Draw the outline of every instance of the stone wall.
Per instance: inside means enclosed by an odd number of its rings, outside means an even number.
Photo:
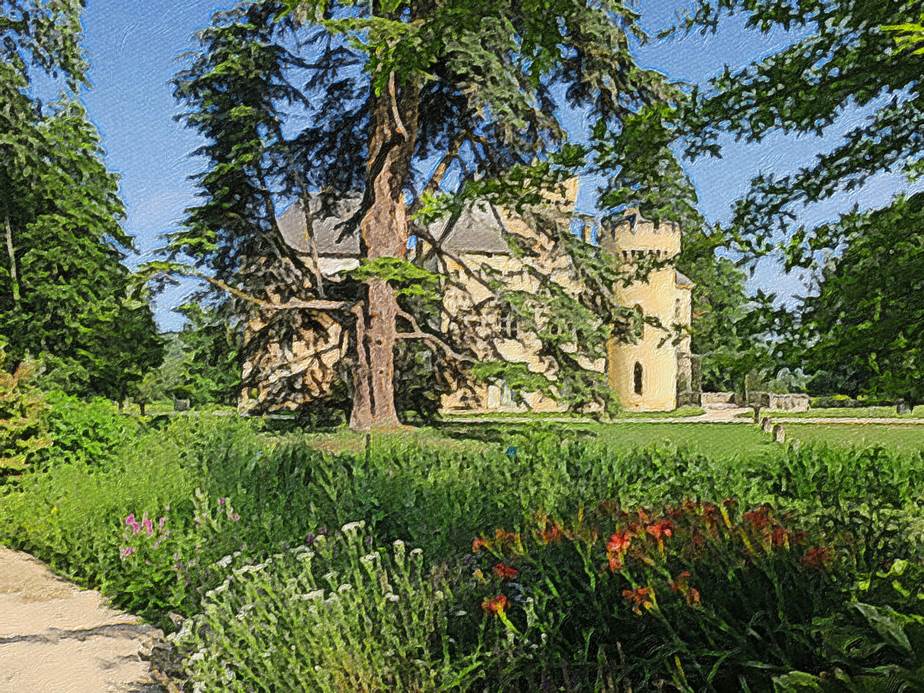
[[[753,392],[749,393],[748,402],[749,406],[758,406],[764,409],[782,411],[808,411],[810,407],[810,398],[808,394],[800,393],[784,394],[761,392]]]
[[[735,392],[703,392],[701,395],[701,405],[705,408],[711,408],[733,406],[737,405],[736,396]]]

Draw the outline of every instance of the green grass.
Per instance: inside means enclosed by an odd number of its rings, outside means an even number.
[[[476,413],[454,413],[442,415],[442,420],[447,423],[460,422],[475,419],[482,421],[492,421],[502,422],[508,420],[527,420],[541,422],[550,420],[573,419],[580,421],[587,421],[595,418],[589,415],[573,412],[498,412]],[[671,411],[659,412],[620,411],[613,416],[617,419],[693,417],[702,415],[706,412],[702,407],[694,406],[685,406]]]
[[[915,412],[908,414],[898,414],[895,407],[887,406],[873,406],[869,407],[847,408],[827,408],[811,409],[805,412],[780,412],[771,414],[775,418],[791,418],[795,419],[802,418],[918,418],[924,418],[924,407],[918,408]]]
[[[919,407],[911,414],[898,414],[894,406],[870,406],[857,408],[843,407],[810,409],[804,412],[766,410],[762,412],[776,419],[833,418],[877,418],[900,419],[924,419],[924,407]],[[753,414],[749,411],[738,414],[735,418],[752,418]]]
[[[634,423],[600,424],[577,421],[573,423],[554,422],[469,424],[459,421],[392,433],[377,433],[372,435],[372,444],[378,448],[414,445],[424,449],[448,449],[474,452],[516,446],[523,437],[534,431],[550,431],[563,439],[577,437],[596,440],[614,448],[625,449],[665,444],[724,459],[779,451],[781,447],[772,443],[771,437],[753,425],[714,423]],[[902,451],[924,449],[924,426],[915,425],[807,424],[786,423],[787,439],[827,444],[835,447],[880,445],[888,449]],[[357,453],[365,447],[365,435],[342,429],[334,432],[312,434],[308,437],[313,447],[326,452],[343,453]]]
[[[812,424],[792,424],[786,423],[785,430],[789,439],[810,443],[825,443],[836,447],[853,446],[865,447],[879,445],[892,451],[911,451],[924,450],[924,426],[918,425],[834,424],[830,425]]]
[[[660,412],[649,412],[621,411],[614,417],[618,419],[630,418],[681,418],[701,416],[706,413],[704,408],[696,406],[685,406],[672,411]]]

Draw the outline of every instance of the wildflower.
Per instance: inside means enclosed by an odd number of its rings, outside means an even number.
[[[623,569],[623,559],[631,544],[633,534],[628,530],[615,532],[610,538],[607,543],[607,554],[609,567],[612,572]]]
[[[473,539],[472,546],[472,553],[479,553],[482,548],[489,548],[489,545],[486,539],[480,537]]]
[[[512,566],[507,565],[503,563],[499,563],[493,567],[494,575],[502,580],[513,580],[518,576],[519,570]]]
[[[300,597],[303,601],[312,601],[322,599],[324,598],[325,592],[323,589],[317,589],[305,594]]]
[[[312,532],[309,531],[306,536],[304,542],[305,546],[310,546],[314,543],[316,539],[316,535]]]
[[[685,570],[678,574],[674,580],[669,583],[672,592],[679,593],[685,597],[688,604],[692,606],[697,605],[701,603],[701,596],[699,590],[689,585],[688,580],[691,575],[689,571]]]
[[[771,539],[773,546],[789,548],[789,533],[785,528],[778,526],[773,528],[771,535]]]
[[[338,587],[338,593],[342,594],[348,592],[352,590],[352,585],[348,583],[344,583]]]
[[[220,506],[224,506],[226,503],[226,498],[222,497],[218,498],[218,505]]]
[[[548,544],[555,543],[561,540],[562,536],[561,528],[555,523],[552,523],[540,532],[540,538],[543,544]]]
[[[237,512],[233,512],[229,515],[229,519],[233,522],[236,522],[240,520],[240,516]]]
[[[519,542],[520,538],[519,534],[514,532],[506,531],[502,529],[495,529],[495,541],[499,544],[509,543],[511,544]]]
[[[822,569],[833,560],[833,555],[830,549],[826,547],[812,547],[806,551],[801,560],[802,564],[809,567]]]
[[[420,548],[418,547],[411,550],[410,555],[413,557],[418,557],[422,556],[423,552],[424,551]]]
[[[637,614],[641,614],[641,607],[647,610],[654,607],[654,592],[652,588],[648,587],[641,587],[634,589],[624,589],[622,595],[633,607],[633,611]]]
[[[166,516],[163,516],[159,518],[158,525],[159,529],[163,530],[166,524],[167,520]]]
[[[373,552],[364,556],[360,559],[363,564],[368,566],[372,566],[376,564],[380,560],[380,556],[377,552]]]
[[[126,526],[131,528],[133,534],[138,534],[141,528],[135,517],[133,512],[126,517],[124,521]]]
[[[342,526],[341,530],[344,534],[348,534],[359,531],[365,527],[365,521],[357,521],[348,523]]]
[[[650,535],[657,540],[660,545],[663,541],[663,537],[671,537],[673,532],[673,523],[668,519],[664,518],[646,526],[645,531]]]
[[[625,553],[631,545],[632,535],[630,531],[616,531],[610,538],[607,544],[607,551],[615,553]]]
[[[136,550],[134,547],[123,547],[120,551],[120,556],[122,560],[134,554]]]
[[[397,595],[393,593],[387,593],[385,596],[386,600],[393,603],[396,603],[400,601],[400,597]]]
[[[482,602],[482,608],[486,613],[499,614],[505,612],[508,602],[506,595],[501,594],[492,598],[486,599]]]
[[[755,530],[761,530],[768,526],[770,520],[769,513],[769,509],[766,505],[743,514],[743,519],[752,526]]]
[[[142,522],[142,525],[146,534],[149,536],[153,535],[154,532],[153,521],[145,515],[145,516]]]
[[[231,555],[227,555],[217,561],[215,565],[221,568],[227,568],[231,564],[233,559]]]

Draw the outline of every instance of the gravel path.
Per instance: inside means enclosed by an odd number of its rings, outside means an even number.
[[[160,631],[139,621],[136,617],[109,608],[99,593],[81,589],[53,575],[45,565],[28,555],[0,547],[0,693],[102,693],[112,691],[160,691],[150,678],[148,665],[142,659],[160,636]]]

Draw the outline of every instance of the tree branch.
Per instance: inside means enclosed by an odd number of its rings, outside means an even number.
[[[430,342],[440,348],[449,356],[456,360],[471,363],[475,363],[476,359],[459,353],[452,349],[452,347],[435,335],[422,330],[417,321],[412,315],[399,308],[397,312],[397,316],[403,318],[412,326],[413,332],[401,332],[396,334],[396,338],[401,339],[419,339]]]

